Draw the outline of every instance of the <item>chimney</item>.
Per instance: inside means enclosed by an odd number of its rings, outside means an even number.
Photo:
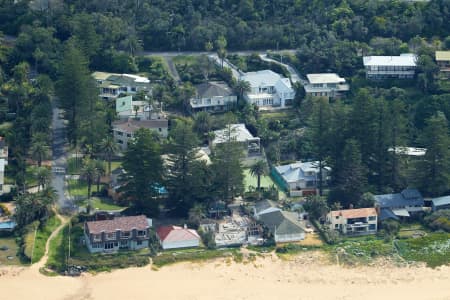
[[[184,229],[187,229],[187,226],[188,225],[184,224]]]
[[[353,209],[354,205],[353,207],[353,204],[350,204],[349,207],[349,209]]]

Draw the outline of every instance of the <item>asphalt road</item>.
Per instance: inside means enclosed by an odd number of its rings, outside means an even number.
[[[65,189],[65,183],[64,181],[65,171],[67,167],[67,161],[66,142],[64,122],[59,116],[61,112],[53,101],[52,110],[53,116],[52,121],[53,135],[52,150],[53,154],[52,161],[52,169],[53,175],[52,182],[52,186],[56,191],[58,196],[57,203],[58,207],[65,210],[70,209],[75,209],[74,203],[66,196]]]
[[[205,55],[209,56],[212,55],[216,55],[217,53],[213,51],[209,52],[205,51],[159,51],[161,52],[155,51],[142,51],[137,55],[142,56],[152,56],[173,57],[182,55],[191,56],[196,56]],[[294,49],[285,49],[283,50],[256,50],[234,51],[227,51],[228,54],[236,54],[242,56],[254,54],[266,54],[267,52],[278,53],[285,53],[294,54],[298,51]]]

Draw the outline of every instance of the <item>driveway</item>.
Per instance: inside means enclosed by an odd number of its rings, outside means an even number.
[[[63,119],[60,118],[61,110],[57,108],[54,98],[52,106],[52,111],[53,115],[52,122],[53,134],[52,151],[53,155],[52,160],[52,171],[53,175],[52,180],[52,186],[57,193],[57,204],[59,208],[64,210],[71,209],[75,209],[74,204],[72,200],[68,197],[65,188],[65,183],[64,179],[65,175],[65,171],[67,167],[67,153],[66,149],[68,146],[66,142],[65,129]]]

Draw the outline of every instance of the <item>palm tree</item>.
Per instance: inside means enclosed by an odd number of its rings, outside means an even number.
[[[94,161],[88,158],[84,160],[84,165],[81,171],[81,175],[85,180],[87,184],[88,188],[87,194],[88,198],[88,213],[90,212],[91,206],[91,188],[93,183],[97,176],[97,171],[96,166]]]
[[[267,174],[267,165],[265,161],[264,160],[260,160],[250,167],[250,174],[253,176],[257,176],[257,189],[260,190],[261,176]]]
[[[243,99],[244,93],[252,91],[251,90],[251,86],[249,82],[244,80],[239,79],[236,83],[235,88],[235,89],[239,96],[239,103],[242,103]]]
[[[114,155],[118,150],[118,147],[113,138],[110,134],[107,137],[102,140],[100,146],[102,151],[108,162],[108,175],[112,174],[111,173],[111,165],[112,159]]]
[[[51,172],[48,168],[44,167],[40,167],[36,169],[35,174],[34,174],[37,180],[38,184],[38,190],[42,189],[46,189],[46,188],[50,182],[52,177],[52,173]]]
[[[38,167],[41,167],[42,163],[42,161],[48,157],[50,152],[49,146],[44,142],[42,141],[35,141],[31,146],[30,150],[31,156],[35,161],[36,159],[38,163]]]
[[[97,160],[95,160],[95,167],[97,172],[96,173],[96,178],[97,192],[99,192],[100,182],[102,176],[104,176],[106,172],[103,161]]]
[[[206,218],[205,209],[204,205],[197,203],[195,203],[193,207],[189,210],[189,222],[196,225],[197,226],[199,225],[202,219]]]

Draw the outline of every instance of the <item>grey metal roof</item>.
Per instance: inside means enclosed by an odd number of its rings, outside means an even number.
[[[424,206],[424,200],[422,196],[418,190],[409,188],[404,190],[400,193],[392,194],[374,195],[375,202],[382,208],[391,208],[411,206],[418,206],[416,205]]]
[[[268,213],[260,216],[261,222],[274,234],[282,235],[285,234],[294,234],[303,233],[304,231],[297,219],[298,215],[295,213],[283,211],[273,211],[275,212]]]
[[[441,197],[435,198],[431,200],[433,204],[433,206],[441,206],[450,205],[450,196],[445,196]]]
[[[233,93],[231,89],[224,83],[218,82],[206,82],[208,83],[203,83],[196,86],[197,94],[198,98],[210,98],[220,96],[229,96],[233,95]]]
[[[262,200],[256,203],[255,204],[255,210],[258,215],[260,212],[265,210],[269,208],[276,207],[274,208],[278,207],[277,203],[271,200]]]
[[[380,213],[378,217],[379,221],[383,221],[389,219],[399,220],[399,217],[394,214],[391,209],[385,208],[384,208],[380,210]]]

